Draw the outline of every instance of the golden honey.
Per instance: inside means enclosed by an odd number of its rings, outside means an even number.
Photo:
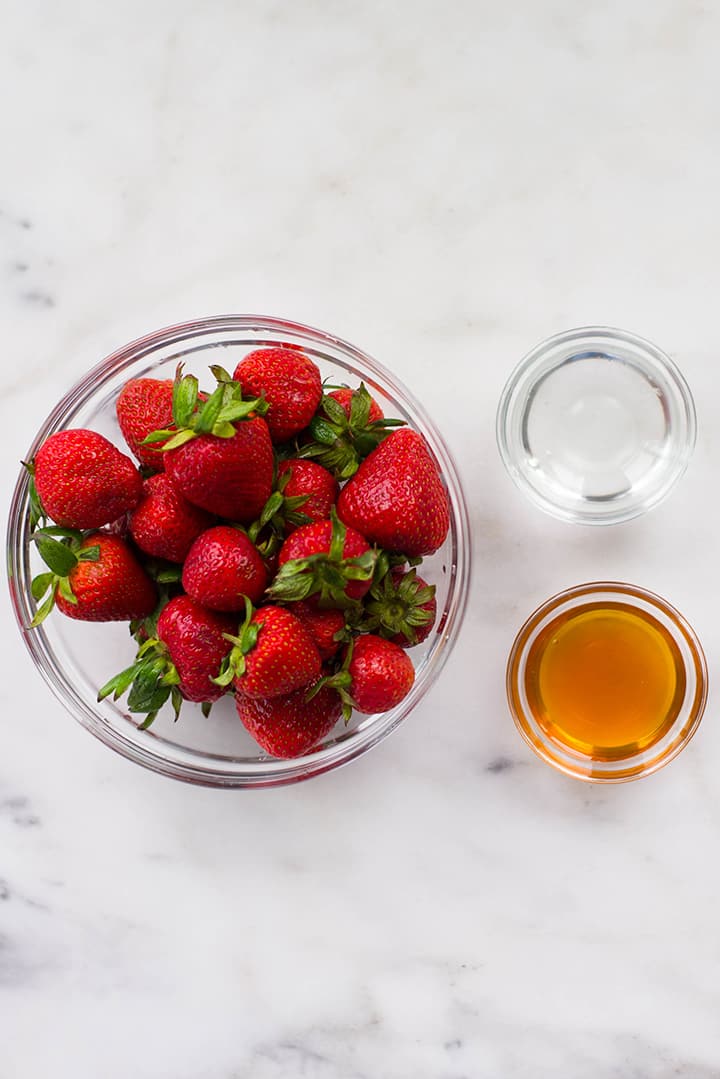
[[[673,638],[666,628],[648,613],[621,601],[578,606],[553,619],[536,638],[528,653],[525,674],[525,689],[528,706],[540,727],[552,741],[597,759],[624,758],[653,745],[665,735],[677,718],[686,690],[684,662]]]

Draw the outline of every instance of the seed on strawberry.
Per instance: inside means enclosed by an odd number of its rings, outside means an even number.
[[[300,601],[317,594],[322,605],[345,606],[362,598],[370,588],[375,564],[375,554],[360,533],[343,525],[333,511],[331,520],[317,522],[297,528],[285,541],[279,553],[279,571],[269,591],[274,599],[284,602]]]
[[[338,516],[347,525],[358,530],[371,542],[389,551],[400,552],[412,557],[432,554],[443,544],[449,529],[449,504],[439,471],[423,437],[413,430],[406,428],[392,433],[369,455],[340,494],[337,505]]]
[[[397,568],[390,571],[378,582],[373,584],[365,605],[365,615],[360,626],[363,630],[377,633],[406,649],[424,641],[431,632],[436,616],[435,587],[429,585],[412,569],[406,572]]]
[[[45,512],[57,525],[72,529],[93,529],[113,522],[137,505],[142,496],[142,478],[135,464],[102,435],[86,429],[72,429],[54,433],[42,445],[35,456],[34,465],[35,486]]]
[[[144,497],[129,517],[129,530],[136,545],[149,556],[182,564],[195,539],[212,524],[212,515],[189,502],[176,490],[167,474],[160,473],[149,478],[143,483]]]
[[[55,604],[62,613],[71,618],[83,621],[128,621],[147,617],[154,609],[157,599],[156,588],[125,541],[111,534],[96,532],[84,537],[78,532],[68,534],[64,541],[41,530],[32,535],[39,552],[50,571],[37,576],[32,583],[32,594],[40,604],[32,623],[33,627],[41,623]]]
[[[339,650],[345,633],[346,626],[345,615],[342,610],[335,608],[329,608],[325,609],[318,607],[313,600],[289,603],[288,608],[303,624],[312,638],[323,661],[331,659]]]
[[[311,637],[301,622],[286,609],[271,605],[265,606],[254,612],[248,599],[246,603],[246,618],[237,635],[232,638],[233,648],[217,680],[219,685],[228,685],[234,681],[235,690],[254,698],[266,698],[280,696],[309,685],[320,677],[321,669],[320,655]]]
[[[173,429],[159,429],[150,433],[145,441],[149,444],[164,443],[165,468],[174,485],[188,501],[211,513],[244,523],[252,522],[261,512],[271,493],[274,463],[272,446],[267,425],[259,413],[267,407],[259,400],[244,400],[240,386],[222,368],[215,366],[211,369],[218,380],[217,390],[201,404],[197,379],[178,370],[173,393]]]
[[[142,464],[157,471],[164,470],[164,461],[160,443],[151,446],[141,444],[151,431],[161,428],[169,428],[172,424],[173,381],[168,379],[139,378],[128,381],[120,392],[116,404],[116,412],[119,425],[124,438],[133,454]]]
[[[276,444],[288,441],[307,426],[314,414],[322,396],[322,387],[319,369],[308,357],[298,350],[280,347],[255,350],[238,363],[233,376],[242,386],[243,392],[255,397],[263,396],[270,406],[267,415],[267,421],[272,440]]]
[[[342,714],[341,700],[337,693],[330,689],[322,689],[308,702],[305,688],[301,688],[290,694],[266,699],[254,699],[242,693],[236,694],[236,705],[239,717],[247,730],[266,753],[281,759],[296,758],[309,752],[330,733]]]
[[[128,707],[131,712],[146,715],[140,729],[148,728],[164,703],[171,697],[177,719],[183,699],[202,704],[205,715],[209,712],[210,705],[224,694],[225,689],[213,681],[231,647],[229,637],[235,628],[233,617],[206,610],[185,594],[168,600],[157,619],[157,635],[141,644],[136,660],[131,666],[108,681],[98,694],[98,701],[112,694],[117,701],[129,688]]]
[[[339,486],[333,475],[326,469],[312,461],[293,458],[281,462],[278,467],[279,477],[290,474],[282,492],[286,498],[304,498],[299,508],[301,513],[307,517],[309,522],[327,520],[339,494]],[[285,527],[286,535],[299,526],[290,520]]]
[[[222,525],[211,528],[199,535],[192,545],[183,566],[182,581],[185,591],[197,602],[210,609],[221,611],[238,611],[244,609],[246,595],[253,604],[261,598],[267,583],[267,575],[264,563],[258,551],[245,533],[231,526]]]

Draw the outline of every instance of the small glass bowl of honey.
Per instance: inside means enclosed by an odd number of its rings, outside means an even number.
[[[524,624],[513,644],[507,665],[507,690],[510,709],[521,735],[539,757],[568,775],[591,782],[620,782],[651,774],[674,758],[685,747],[700,723],[706,702],[708,678],[705,658],[697,636],[679,612],[659,596],[626,583],[597,582],[576,586],[549,599]]]

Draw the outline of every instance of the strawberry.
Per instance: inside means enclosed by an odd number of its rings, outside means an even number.
[[[364,384],[356,389],[352,389],[348,387],[341,387],[328,393],[327,396],[332,398],[340,404],[349,422],[352,417],[352,410],[353,402],[361,400],[362,391],[365,389]],[[372,423],[385,418],[383,411],[375,399],[370,396],[370,402],[366,423]]]
[[[412,569],[406,572],[398,568],[389,571],[379,582],[373,584],[365,605],[365,615],[360,627],[366,631],[375,632],[401,646],[407,648],[424,641],[432,630],[436,616],[435,587],[429,585]]]
[[[281,462],[278,467],[278,476],[282,477],[288,474],[288,478],[283,491],[285,498],[304,499],[299,507],[302,514],[311,522],[328,519],[339,494],[339,486],[333,475],[323,467],[311,461],[293,458]],[[291,521],[287,521],[285,530],[288,534],[299,526]]]
[[[306,427],[315,413],[322,396],[322,387],[320,373],[316,364],[298,350],[281,347],[254,350],[238,363],[233,376],[241,385],[244,392],[253,397],[264,397],[269,405],[267,420],[272,440],[275,444],[286,442]]]
[[[57,525],[72,529],[93,529],[113,522],[137,505],[142,496],[142,477],[133,462],[102,435],[86,429],[70,429],[51,435],[38,450],[33,463],[35,488],[45,512]]]
[[[175,488],[166,473],[159,473],[148,478],[143,484],[144,498],[129,517],[129,531],[136,545],[149,556],[174,562],[182,563],[195,539],[212,524],[212,515],[187,501]]]
[[[116,402],[116,414],[122,434],[131,451],[141,464],[156,471],[164,470],[164,461],[161,449],[162,443],[151,445],[141,445],[150,432],[156,429],[169,427],[172,423],[173,381],[148,378],[139,378],[128,381],[120,392]]]
[[[238,529],[227,525],[220,525],[203,532],[193,543],[183,566],[182,583],[185,590],[195,601],[212,610],[225,611],[238,611],[244,608],[246,595],[253,604],[261,598],[267,583],[267,573],[261,556],[246,534]]]
[[[423,437],[413,430],[406,428],[392,433],[370,454],[340,494],[337,505],[338,516],[347,525],[359,531],[370,541],[389,551],[402,552],[411,558],[431,554],[444,543],[449,527],[449,504],[439,471]]]
[[[330,689],[322,689],[310,701],[306,701],[306,689],[299,689],[290,694],[266,699],[253,699],[241,693],[236,694],[236,707],[242,723],[263,750],[274,757],[286,759],[302,756],[311,750],[330,733],[343,712],[339,695]]]
[[[404,421],[397,419],[385,419],[380,408],[362,383],[356,390],[340,388],[323,396],[316,414],[309,423],[307,436],[297,454],[304,458],[311,458],[333,473],[340,481],[345,480],[354,475],[363,459],[387,437],[390,428],[404,425]]]
[[[175,430],[159,429],[150,433],[145,441],[151,444],[164,443],[165,468],[174,485],[187,500],[211,513],[245,523],[252,521],[260,514],[271,493],[274,463],[272,446],[267,425],[259,414],[266,406],[259,400],[243,400],[240,386],[221,367],[213,366],[212,370],[218,380],[217,389],[201,406],[197,380],[191,375],[183,377],[179,367],[173,391],[173,418]]]
[[[323,661],[331,659],[339,650],[344,632],[346,628],[345,615],[342,611],[336,608],[321,609],[311,600],[287,604],[288,608],[303,624],[313,640]]]
[[[363,597],[370,588],[375,564],[375,554],[361,534],[352,528],[346,528],[338,519],[334,511],[331,520],[317,522],[299,527],[285,541],[279,553],[279,571],[268,593],[275,599],[285,602],[299,601],[319,593],[319,601],[324,605],[344,606]]]
[[[37,576],[32,583],[32,595],[41,603],[32,622],[33,626],[40,625],[55,604],[68,617],[84,621],[128,621],[147,617],[155,607],[157,594],[155,586],[123,539],[106,533],[96,532],[84,537],[78,532],[67,532],[62,541],[57,538],[59,528],[34,532],[33,539],[50,571]]]
[[[223,659],[230,652],[231,642],[224,637],[233,633],[236,627],[234,618],[207,610],[188,596],[180,595],[168,601],[158,618],[157,629],[158,639],[166,646],[169,656],[179,675],[179,688],[184,698],[196,702],[218,700],[224,691],[211,680],[219,671]]]
[[[203,704],[203,712],[207,715],[210,705],[224,694],[225,690],[213,681],[231,647],[229,637],[235,629],[234,619],[205,609],[186,595],[179,595],[167,602],[157,619],[157,634],[143,643],[133,664],[108,681],[98,694],[98,701],[112,694],[116,700],[129,689],[128,707],[131,712],[145,714],[141,729],[149,727],[164,703],[170,696],[177,719],[183,699]]]
[[[228,685],[234,680],[235,690],[254,698],[267,698],[285,695],[308,685],[320,677],[321,661],[317,648],[301,621],[284,608],[272,605],[265,606],[253,613],[252,605],[246,599],[246,618],[236,637],[232,638],[233,648],[217,680],[218,685]]]
[[[321,679],[313,688],[312,693],[326,687],[336,689],[342,701],[343,714],[347,722],[353,708],[362,713],[373,714],[384,712],[396,706],[407,696],[414,682],[415,674],[413,665],[404,649],[395,643],[373,634],[365,634],[356,638],[348,648],[341,668],[336,674]]]

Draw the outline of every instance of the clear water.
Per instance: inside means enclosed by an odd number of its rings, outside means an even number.
[[[670,433],[666,408],[662,393],[643,372],[630,363],[601,352],[585,352],[570,357],[547,374],[536,386],[526,411],[523,438],[525,451],[538,480],[557,495],[595,501],[608,501],[622,497],[648,478],[661,462]]]

